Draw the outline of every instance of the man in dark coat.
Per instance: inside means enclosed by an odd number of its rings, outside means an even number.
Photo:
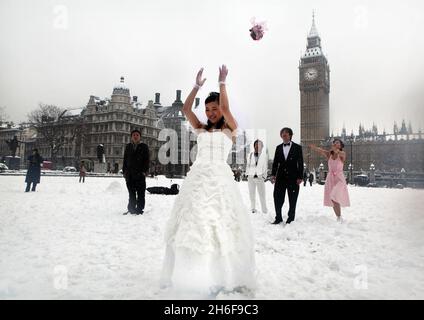
[[[36,186],[39,182],[40,184],[41,165],[43,162],[43,158],[39,155],[38,150],[39,149],[33,149],[32,153],[33,154],[28,157],[29,164],[27,172],[25,181],[27,184],[25,192],[29,192],[30,191],[31,183],[33,184],[31,191],[36,191]]]
[[[308,173],[306,170],[303,175],[303,179],[304,185],[305,187],[308,180]]]
[[[141,132],[136,129],[131,132],[131,143],[127,144],[124,154],[123,169],[123,174],[126,180],[126,183],[129,195],[128,211],[132,214],[143,214],[145,205],[146,176],[149,169],[149,150],[147,145],[141,142]]]
[[[302,182],[303,178],[304,165],[303,160],[302,147],[292,141],[293,131],[289,128],[283,128],[280,133],[280,135],[283,140],[283,144],[277,146],[274,158],[271,177],[271,182],[275,184],[274,191],[274,202],[276,214],[276,218],[274,224],[279,224],[283,222],[281,210],[285,200],[285,194],[287,190],[289,201],[289,207],[288,218],[285,224],[289,224],[295,220],[295,213],[297,200],[299,192],[299,186]]]
[[[314,179],[314,175],[311,173],[310,172],[309,179],[310,186],[312,186]]]

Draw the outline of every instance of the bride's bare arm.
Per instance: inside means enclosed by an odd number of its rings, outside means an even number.
[[[192,107],[196,96],[200,87],[205,83],[206,79],[201,79],[203,71],[203,67],[198,73],[196,79],[196,85],[192,90],[187,98],[186,98],[182,111],[194,129],[198,129],[203,128],[204,125],[201,123],[195,114],[192,110]]]
[[[192,110],[192,106],[195,98],[197,94],[198,90],[197,88],[193,88],[191,92],[188,97],[187,97],[183,107],[182,111],[194,129],[198,129],[202,128],[202,124],[199,120],[196,115]]]
[[[227,66],[223,65],[219,69],[219,78],[220,96],[219,103],[225,120],[227,125],[231,131],[235,131],[237,129],[238,125],[230,110],[229,105],[228,97],[225,82],[228,72]]]

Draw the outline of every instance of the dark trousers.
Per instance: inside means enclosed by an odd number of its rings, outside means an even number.
[[[277,181],[274,188],[274,202],[276,214],[276,220],[283,221],[282,216],[282,208],[285,201],[286,190],[288,195],[289,200],[289,204],[288,219],[290,222],[295,220],[295,215],[297,199],[299,194],[299,185],[294,181]]]
[[[25,192],[29,192],[30,191],[31,183],[32,182],[27,183],[27,184]],[[37,183],[35,182],[32,183],[33,185],[31,191],[36,191],[36,187]]]
[[[136,180],[129,178],[126,181],[127,188],[129,193],[129,200],[127,208],[129,212],[137,212],[141,213],[144,209],[145,205],[145,199],[146,181],[144,177],[142,179],[138,179]]]
[[[85,175],[80,175],[79,182],[81,182],[81,179],[84,184],[85,182]]]

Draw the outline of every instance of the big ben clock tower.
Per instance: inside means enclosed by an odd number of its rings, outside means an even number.
[[[303,147],[304,156],[304,160],[309,170],[318,168],[322,160],[317,153],[312,153],[309,147],[310,144],[318,145],[329,136],[329,103],[330,81],[330,71],[327,59],[322,51],[321,40],[316,27],[314,14],[313,16],[312,26],[307,39],[307,50],[300,59],[299,70],[300,99],[301,119],[301,143]]]

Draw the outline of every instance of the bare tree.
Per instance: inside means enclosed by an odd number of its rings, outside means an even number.
[[[43,140],[43,142],[49,145],[51,153],[51,160],[55,166],[57,159],[57,154],[66,143],[72,143],[76,138],[80,138],[80,136],[86,130],[83,130],[84,125],[81,117],[72,118],[64,116],[67,110],[54,105],[41,104],[40,102],[38,109],[35,110],[28,114],[28,119],[31,126],[35,128]]]

